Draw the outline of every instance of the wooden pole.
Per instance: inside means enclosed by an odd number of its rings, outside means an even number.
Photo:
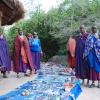
[[[2,17],[3,15],[1,11],[0,12],[0,27],[1,29],[2,21]]]

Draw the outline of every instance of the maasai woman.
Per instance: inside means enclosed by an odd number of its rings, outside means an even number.
[[[81,25],[80,28],[80,34],[81,35],[77,36],[76,41],[75,57],[76,68],[75,66],[76,77],[82,79],[83,81],[84,84],[84,79],[89,79],[89,70],[88,63],[83,57],[83,55],[85,47],[85,42],[87,38],[88,35],[86,31],[85,32],[85,28],[84,25]],[[88,83],[90,81],[87,81],[87,85]]]
[[[0,31],[0,69],[3,74],[3,77],[6,78],[7,78],[6,73],[6,71],[11,71],[11,60],[8,48],[8,43],[7,43],[6,39],[2,33],[1,29]]]
[[[13,64],[14,70],[17,74],[18,76],[19,72],[21,72],[25,73],[26,76],[29,76],[29,74],[26,74],[27,69],[29,68],[31,70],[30,75],[33,70],[34,72],[34,68],[32,58],[31,52],[29,46],[28,40],[27,40],[26,36],[24,36],[22,31],[20,30],[18,31],[19,35],[18,34],[14,41],[14,57]]]
[[[94,26],[92,28],[92,34],[89,35],[86,41],[85,48],[84,57],[86,57],[89,62],[90,68],[90,80],[92,80],[92,84],[91,82],[89,86],[90,88],[95,86],[94,80],[95,81],[99,80],[98,81],[98,88],[100,88],[100,42],[99,31],[98,33],[97,28],[98,27]]]
[[[36,32],[35,32],[32,34],[34,35],[29,38],[29,43],[32,54],[33,62],[35,70],[36,71],[40,69],[40,59],[42,52],[40,40]]]
[[[70,36],[67,44],[67,48],[69,52],[69,56],[68,54],[69,58],[68,56],[69,60],[69,66],[73,69],[75,66],[75,49],[76,43],[75,39],[71,36]]]

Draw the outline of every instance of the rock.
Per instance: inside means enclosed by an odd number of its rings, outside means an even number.
[[[55,55],[57,56],[54,56],[47,61],[49,62],[53,62],[59,64],[67,65],[67,61],[68,61],[66,56],[61,56]]]

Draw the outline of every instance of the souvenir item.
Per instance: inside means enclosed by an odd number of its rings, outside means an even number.
[[[29,81],[26,83],[7,94],[2,96],[0,96],[0,100],[69,100],[69,96],[73,96],[72,98],[77,98],[78,95],[74,95],[76,94],[77,94],[77,91],[80,95],[81,91],[80,84],[79,85],[79,80],[75,78],[76,77],[71,74],[72,70],[64,67],[65,66],[63,66],[59,64],[60,65],[52,64],[52,63],[47,65],[43,64],[41,69],[37,71],[37,75],[35,79],[33,81]],[[75,94],[73,95],[72,92],[75,88]],[[62,75],[58,74],[61,73],[62,73]],[[80,93],[79,91],[80,88]]]

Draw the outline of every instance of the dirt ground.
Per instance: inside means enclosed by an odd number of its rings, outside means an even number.
[[[33,75],[30,77],[26,77],[23,75],[21,75],[21,78],[16,78],[16,74],[15,73],[11,73],[9,76],[9,78],[5,79],[4,80],[0,74],[0,95],[7,93],[7,92],[12,90],[17,87],[28,81],[33,80],[35,77],[35,75]],[[93,88],[89,88],[84,86],[82,86],[82,91],[83,91],[80,96],[79,96],[77,100],[100,100],[100,89],[96,88],[97,87]]]

